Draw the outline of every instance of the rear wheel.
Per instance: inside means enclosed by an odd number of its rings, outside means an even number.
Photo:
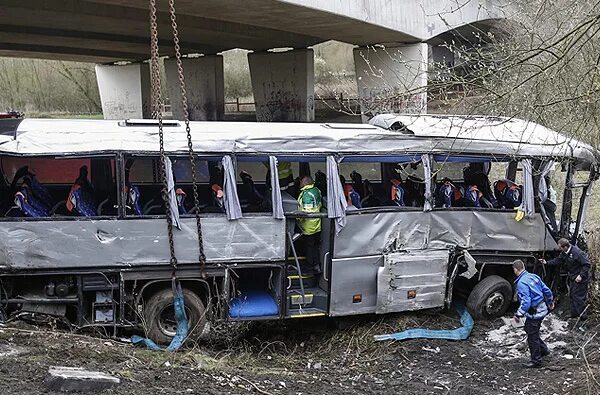
[[[176,333],[177,323],[175,318],[175,314],[173,300],[173,293],[171,289],[163,289],[152,295],[146,304],[144,310],[146,329],[148,337],[157,343],[162,344],[169,344]],[[183,291],[186,315],[188,319],[188,338],[194,338],[200,335],[206,324],[206,319],[205,315],[206,311],[204,304],[198,295],[192,291],[184,288]]]
[[[513,290],[511,285],[508,281],[501,277],[496,275],[492,275],[483,279],[474,287],[467,300],[467,308],[474,318],[479,319],[489,319],[501,316],[506,312],[510,304],[512,298]]]

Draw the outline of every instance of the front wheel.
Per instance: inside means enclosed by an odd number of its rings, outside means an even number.
[[[508,281],[501,277],[496,275],[492,275],[483,279],[474,287],[467,300],[467,307],[469,311],[475,319],[492,319],[503,315],[507,310],[510,304],[512,298],[513,290],[511,285]]]
[[[173,293],[171,289],[163,289],[152,295],[144,307],[145,327],[148,337],[157,343],[162,344],[169,344],[176,333],[177,323],[175,317],[175,313],[173,301]],[[196,337],[201,334],[206,324],[206,310],[204,304],[198,295],[189,289],[184,288],[183,291],[186,315],[188,319],[188,338]]]

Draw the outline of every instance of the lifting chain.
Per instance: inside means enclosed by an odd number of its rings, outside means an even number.
[[[201,272],[204,276],[205,256],[203,246],[203,241],[200,217],[200,207],[196,177],[196,166],[189,120],[189,113],[186,88],[184,74],[183,63],[182,63],[178,29],[176,18],[175,5],[175,0],[169,0],[169,10],[171,22],[177,69],[180,87],[183,113],[186,130],[188,149],[191,171],[196,222],[197,228],[199,255],[199,260],[201,267]]]
[[[161,91],[161,84],[159,62],[159,54],[158,33],[156,0],[150,0],[151,59],[152,107],[152,115],[158,120],[161,164],[162,186],[162,195],[166,210],[170,255],[170,262],[173,268],[173,277],[177,266],[177,260],[174,249],[173,230],[173,223],[170,215],[171,206],[168,194],[166,167],[166,158],[164,148],[164,134],[162,118],[163,103]],[[183,66],[180,47],[174,0],[169,0],[169,8],[175,52],[177,69],[180,87],[183,111],[192,179],[195,213],[198,239],[199,259],[202,276],[206,275],[204,270],[206,261],[204,251],[200,215],[200,207],[196,175],[196,167],[189,118],[189,113]]]
[[[177,268],[177,259],[175,253],[173,231],[173,224],[171,214],[171,206],[168,193],[168,188],[166,166],[166,157],[164,149],[164,135],[162,114],[163,108],[163,104],[161,90],[161,83],[159,63],[159,53],[156,0],[150,0],[150,22],[151,44],[151,108],[153,118],[158,119],[160,150],[162,189],[162,197],[165,205],[167,224],[169,246],[170,258],[170,262],[173,272],[173,277],[175,277],[175,272]]]

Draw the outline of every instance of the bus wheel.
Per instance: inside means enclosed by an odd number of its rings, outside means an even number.
[[[489,319],[501,316],[506,312],[511,302],[513,290],[511,285],[508,281],[501,277],[496,275],[492,275],[483,279],[474,287],[467,300],[467,308],[474,318],[479,319]]]
[[[175,335],[177,326],[173,301],[173,293],[171,289],[163,289],[152,295],[146,304],[144,309],[145,323],[145,329],[148,337],[157,343],[162,344],[169,344],[171,340]],[[197,294],[188,289],[184,288],[183,292],[185,304],[186,315],[188,319],[188,338],[194,338],[200,335],[206,324],[206,310],[203,302]]]

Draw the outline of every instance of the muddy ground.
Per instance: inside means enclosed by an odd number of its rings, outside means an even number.
[[[544,333],[552,350],[542,369],[526,369],[521,366],[528,358],[523,330],[511,328],[509,317],[489,322],[477,322],[471,336],[467,341],[415,340],[400,342],[374,342],[372,336],[417,326],[433,328],[452,328],[460,325],[455,312],[445,310],[400,314],[383,317],[365,317],[345,323],[346,328],[340,329],[332,319],[304,319],[285,322],[255,323],[213,328],[208,338],[175,354],[147,351],[123,342],[101,337],[78,334],[20,323],[13,323],[0,327],[0,394],[47,394],[43,381],[50,366],[82,367],[110,373],[122,379],[118,389],[108,390],[104,394],[347,394],[383,393],[429,394],[600,394],[600,320],[593,318],[581,324],[563,320],[559,311],[545,319]]]

